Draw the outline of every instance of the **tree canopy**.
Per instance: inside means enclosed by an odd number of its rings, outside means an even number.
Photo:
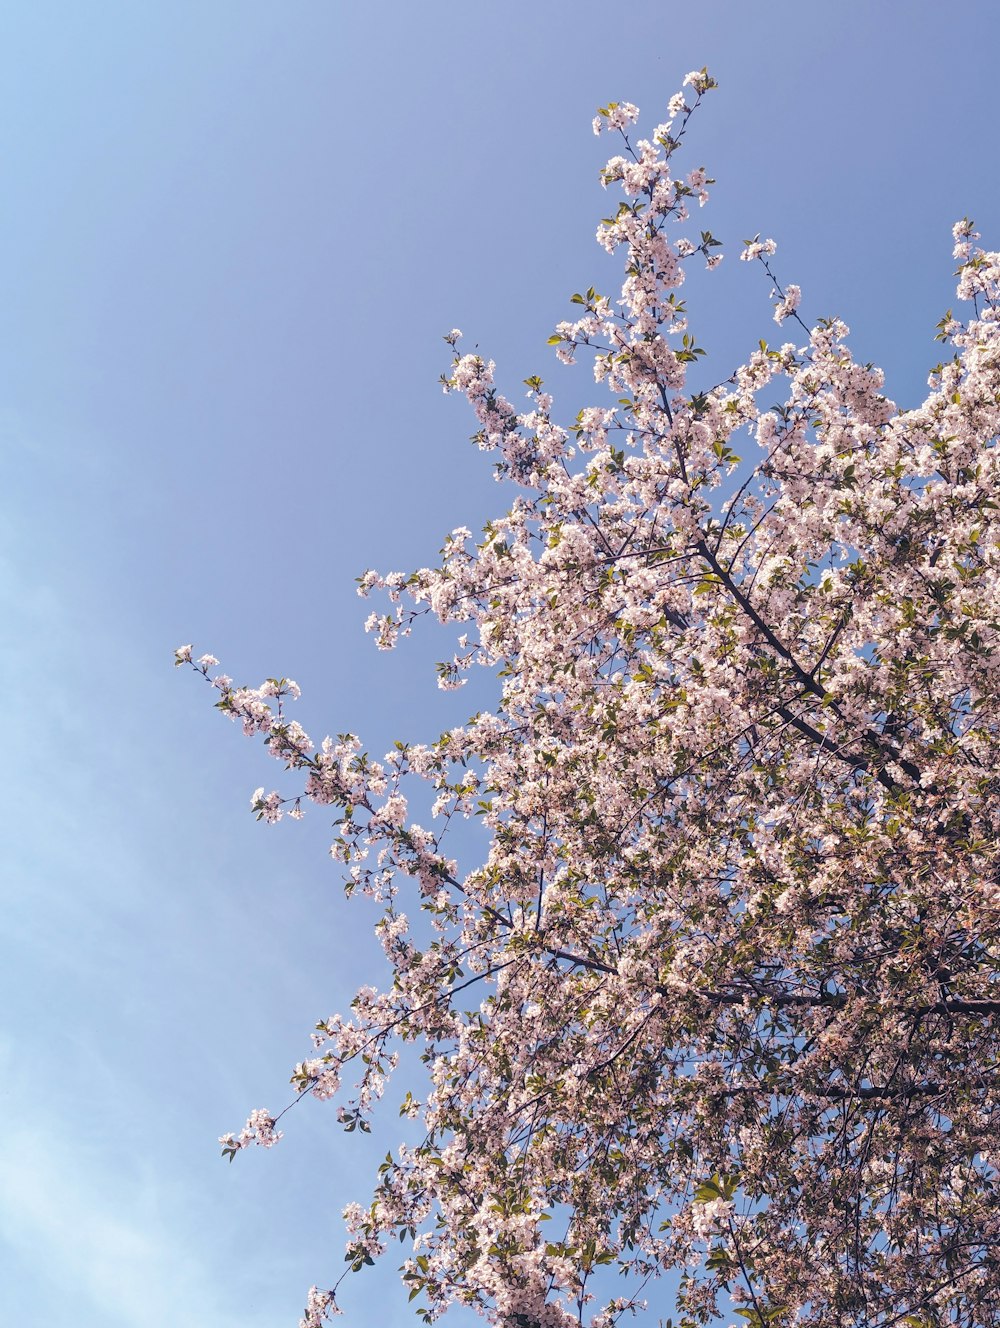
[[[771,240],[747,240],[740,257],[763,265],[777,293],[775,319],[793,339],[759,347],[723,382],[693,385],[701,356],[679,294],[688,262],[720,262],[718,241],[691,221],[713,182],[702,167],[681,168],[690,118],[714,83],[705,70],[692,73],[648,138],[633,139],[638,110],[626,102],[602,107],[593,128],[620,136],[601,180],[622,196],[597,238],[625,261],[620,298],[586,290],[550,339],[563,362],[587,355],[607,396],[562,425],[539,378],[521,410],[496,387],[493,363],[461,351],[457,329],[445,390],[466,396],[478,420],[477,441],[518,493],[480,537],[454,529],[435,568],[361,577],[360,593],[386,592],[389,607],[367,623],[385,649],[425,613],[461,627],[456,655],[439,667],[439,685],[454,688],[477,666],[500,676],[498,703],[426,745],[402,743],[379,761],[350,733],[314,745],[287,709],[298,688],[284,677],[243,688],[186,645],[176,653],[214,684],[218,705],[302,781],[291,793],[256,791],[253,811],[268,822],[313,803],[332,809],[349,887],[382,901],[377,933],[394,974],[386,989],[361,988],[348,1016],[323,1020],[292,1079],[300,1095],[337,1099],[343,1125],[364,1130],[406,1042],[422,1051],[427,1078],[398,1096],[424,1137],[385,1156],[369,1206],[348,1206],[348,1271],[375,1260],[396,1236],[410,1247],[403,1274],[426,1320],[464,1303],[504,1328],[605,1328],[646,1305],[694,1326],[734,1312],[756,1325],[1000,1325],[998,1021],[998,423],[1000,419],[1000,255],[983,251],[968,219],[954,227],[960,309],[937,326],[943,349],[923,405],[904,411],[885,396],[883,373],[852,358],[840,320],[803,321],[798,287],[778,284]],[[449,856],[448,825],[474,816],[490,834],[486,857],[467,870]],[[276,1141],[276,1116],[257,1110],[224,1151]],[[333,1291],[312,1289],[304,1325],[337,1311]],[[426,784],[434,800],[430,829],[410,814]],[[668,1305],[655,1279],[673,1271]]]

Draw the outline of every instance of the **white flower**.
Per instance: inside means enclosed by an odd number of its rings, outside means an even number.
[[[801,297],[801,291],[799,286],[790,283],[786,288],[785,293],[775,307],[774,320],[779,325],[798,308]]]

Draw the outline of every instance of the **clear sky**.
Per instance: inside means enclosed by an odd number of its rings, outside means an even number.
[[[345,3],[340,0],[34,0],[4,7],[0,39],[0,428],[4,445],[0,657],[6,702],[0,928],[0,1320],[18,1328],[279,1328],[296,1323],[309,1284],[328,1285],[342,1268],[341,1206],[367,1197],[370,1164],[393,1145],[392,1120],[368,1150],[337,1128],[332,1107],[307,1103],[288,1117],[281,1147],[222,1163],[215,1139],[258,1106],[283,1107],[310,1029],[374,972],[365,905],[345,906],[322,815],[269,829],[252,821],[248,794],[279,770],[211,710],[209,690],[171,667],[173,647],[191,640],[247,683],[284,672],[303,686],[298,715],[314,737],[351,728],[378,754],[396,737],[426,740],[473,709],[467,694],[436,692],[431,661],[447,652],[432,630],[386,657],[364,635],[353,579],[365,569],[426,565],[452,526],[480,524],[501,502],[463,402],[442,398],[436,380],[450,358],[440,336],[455,325],[492,357],[509,391],[538,371],[574,416],[584,387],[543,344],[575,289],[612,289],[618,273],[592,241],[605,201],[595,178],[609,147],[589,130],[596,104],[631,99],[656,123],[687,70],[707,64],[721,84],[693,125],[688,160],[719,180],[704,218],[730,257],[688,294],[693,327],[722,378],[759,337],[773,336],[766,279],[735,259],[744,237],[774,235],[779,274],[802,285],[804,315],[841,314],[859,357],[884,364],[891,396],[915,405],[935,354],[933,327],[952,301],[950,225],[965,213],[1000,247],[995,77],[1000,8],[991,0],[951,7],[919,0],[633,2]],[[348,1283],[347,1323],[414,1323],[389,1262]]]

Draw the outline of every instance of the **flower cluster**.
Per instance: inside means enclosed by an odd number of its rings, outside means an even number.
[[[331,1320],[333,1316],[343,1313],[336,1304],[333,1292],[313,1286],[309,1292],[306,1306],[298,1328],[322,1328],[322,1324]]]
[[[268,1148],[277,1143],[282,1136],[282,1132],[275,1130],[276,1119],[265,1109],[257,1109],[252,1111],[246,1123],[238,1135],[228,1133],[220,1137],[219,1141],[223,1146],[223,1153],[230,1158],[239,1150],[254,1144]]]
[[[780,325],[787,318],[798,309],[801,299],[801,291],[798,285],[790,284],[785,289],[784,294],[780,296],[773,315],[774,321]]]
[[[777,317],[802,331],[797,343],[761,344],[721,383],[698,378],[702,353],[679,292],[689,260],[717,260],[712,234],[672,237],[713,183],[703,167],[677,168],[690,118],[714,81],[692,73],[649,139],[630,139],[636,107],[611,103],[594,123],[621,136],[601,181],[622,194],[598,238],[625,261],[620,293],[581,292],[550,340],[561,360],[586,355],[610,396],[560,425],[537,377],[521,411],[498,390],[493,363],[461,352],[456,328],[445,390],[465,396],[478,422],[477,442],[518,487],[510,508],[476,536],[457,527],[434,568],[361,577],[358,593],[387,595],[389,611],[368,621],[386,648],[424,614],[458,626],[458,649],[438,670],[449,687],[480,665],[501,679],[497,703],[424,746],[400,743],[379,761],[350,733],[314,745],[282,709],[298,690],[284,678],[243,689],[186,645],[175,656],[215,685],[218,709],[263,741],[297,784],[289,798],[256,790],[251,807],[267,821],[305,800],[331,808],[349,888],[380,902],[377,936],[393,970],[387,989],[361,988],[348,1015],[323,1018],[292,1079],[299,1093],[335,1099],[344,1129],[364,1131],[394,1072],[400,1042],[420,1045],[428,1076],[400,1113],[423,1121],[422,1141],[385,1157],[370,1204],[347,1209],[349,1271],[373,1262],[394,1236],[411,1245],[402,1275],[430,1321],[453,1304],[472,1306],[499,1328],[611,1328],[659,1274],[677,1269],[679,1312],[702,1324],[734,1302],[754,1324],[994,1323],[1000,1222],[996,1157],[1000,923],[1000,451],[1000,255],[979,249],[971,221],[954,228],[961,309],[938,324],[947,351],[920,406],[902,411],[886,394],[882,372],[853,358],[842,321],[802,322],[796,285],[778,287]],[[489,836],[482,858],[460,864],[446,852],[448,825],[469,818]],[[273,1117],[258,1111],[225,1152],[277,1139]],[[755,237],[743,249],[772,279],[773,241]],[[315,1328],[334,1301],[314,1288],[303,1324]],[[422,784],[433,805],[432,829],[410,820]],[[598,1270],[618,1270],[610,1298]]]

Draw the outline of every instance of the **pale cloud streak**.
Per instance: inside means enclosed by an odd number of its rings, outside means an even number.
[[[255,1314],[250,1290],[231,1288],[228,1260],[212,1257],[210,1241],[192,1226],[190,1214],[177,1211],[176,1194],[165,1198],[148,1178],[116,1174],[106,1157],[74,1151],[59,1141],[58,1129],[40,1124],[7,1137],[0,1160],[0,1241],[6,1249],[5,1262],[12,1263],[0,1304],[13,1294],[13,1304],[2,1308],[23,1328],[39,1328],[69,1313],[73,1322],[139,1328],[268,1328],[287,1317],[272,1303],[269,1314],[260,1302]],[[49,1301],[18,1299],[18,1288],[45,1288]]]

